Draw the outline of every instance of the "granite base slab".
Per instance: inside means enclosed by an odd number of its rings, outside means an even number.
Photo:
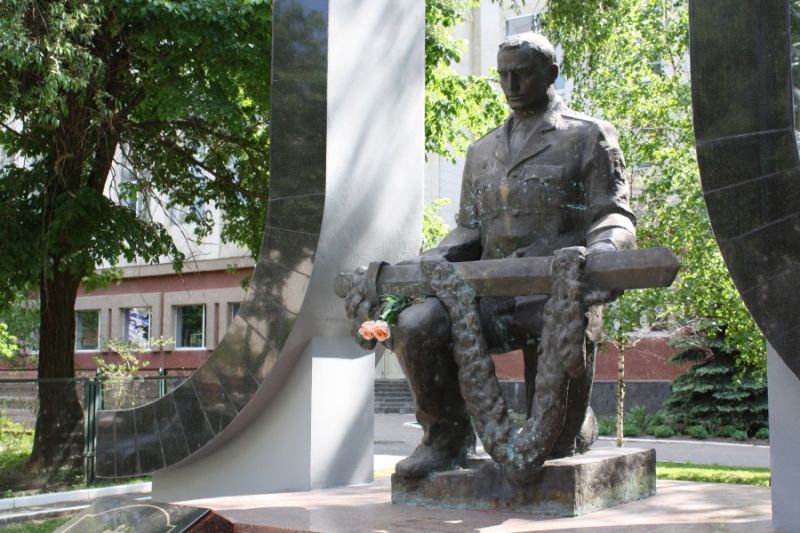
[[[490,459],[472,459],[465,469],[434,473],[425,478],[411,479],[392,475],[392,502],[396,504],[479,510],[502,510],[569,517],[582,515],[654,495],[656,490],[655,449],[593,449],[585,454],[545,462],[540,478],[532,485],[524,488],[515,487],[509,483],[496,463]]]

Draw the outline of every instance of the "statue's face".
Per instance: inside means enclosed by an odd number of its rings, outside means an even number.
[[[509,105],[515,111],[525,111],[538,109],[547,102],[547,94],[549,86],[554,82],[557,76],[558,69],[555,65],[545,66],[537,52],[529,48],[513,48],[500,50],[498,54],[498,73],[500,77],[500,83]]]

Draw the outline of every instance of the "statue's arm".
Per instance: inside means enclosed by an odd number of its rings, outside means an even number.
[[[421,255],[441,257],[451,262],[471,261],[480,259],[482,251],[481,241],[479,212],[480,212],[479,200],[473,189],[473,168],[476,162],[473,150],[471,146],[467,153],[462,182],[459,211],[457,218],[457,227],[450,232],[436,247],[426,251]]]
[[[587,250],[591,253],[596,252],[630,249],[636,247],[635,217],[629,205],[630,186],[622,153],[619,146],[617,133],[613,126],[605,122],[599,122],[593,125],[592,136],[584,166],[584,172],[586,177],[587,205],[585,224]]]
[[[437,257],[441,257],[450,262],[456,262],[476,260],[480,259],[481,253],[481,246],[480,233],[479,229],[471,228],[459,225],[448,234],[435,248],[425,251],[422,255],[428,257],[432,256]]]

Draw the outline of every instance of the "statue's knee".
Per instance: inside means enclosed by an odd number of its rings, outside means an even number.
[[[424,343],[427,344],[442,340],[446,342],[449,340],[450,321],[446,310],[437,298],[428,298],[423,302],[410,306],[400,313],[395,330],[395,343],[405,346],[410,346]]]

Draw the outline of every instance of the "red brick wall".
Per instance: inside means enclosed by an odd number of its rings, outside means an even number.
[[[669,358],[678,351],[669,346],[666,339],[662,337],[653,337],[639,340],[635,345],[625,350],[625,379],[631,381],[672,381],[688,369],[690,365],[674,365],[670,363]],[[521,350],[493,356],[498,378],[506,380],[524,380],[524,366]],[[595,375],[595,381],[615,381],[617,376],[617,348],[606,344],[598,352]]]

